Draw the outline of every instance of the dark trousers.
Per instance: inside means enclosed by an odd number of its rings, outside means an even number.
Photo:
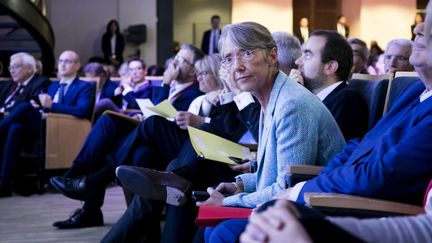
[[[116,133],[116,127],[120,127],[124,124],[106,122],[107,119],[112,119],[104,115],[99,120],[104,123],[102,131],[96,131],[99,135],[102,144],[93,144],[94,142],[86,142],[85,146],[88,145],[88,148],[83,148],[83,153],[77,157],[77,161],[87,161],[86,166],[90,166],[98,171],[91,171],[87,174],[86,185],[89,191],[84,207],[90,208],[100,208],[103,204],[104,194],[106,185],[115,179],[115,170],[118,165],[132,165],[161,170],[165,168],[170,160],[177,157],[184,143],[188,137],[187,131],[179,128],[176,124],[158,116],[153,116],[140,123],[136,128],[133,127],[121,128],[121,138],[114,138],[112,133]],[[113,143],[113,141],[121,141],[112,146],[105,143]],[[101,163],[97,162],[98,159],[103,162]],[[90,158],[93,157],[93,162]],[[98,156],[91,156],[95,154]]]
[[[18,103],[11,112],[0,121],[0,176],[0,180],[8,180],[12,179],[21,152],[23,147],[31,145],[38,141],[40,139],[41,127],[41,115],[39,111],[34,108],[27,102]]]

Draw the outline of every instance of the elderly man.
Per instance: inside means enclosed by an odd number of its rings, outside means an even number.
[[[90,119],[94,103],[95,86],[89,83],[79,80],[76,76],[80,66],[78,55],[72,51],[65,51],[60,56],[58,62],[58,75],[61,79],[60,82],[53,82],[48,88],[47,93],[40,94],[35,98],[39,101],[31,100],[31,104],[27,102],[21,102],[14,107],[8,115],[0,123],[0,131],[2,154],[0,173],[0,177],[3,185],[2,190],[4,197],[11,194],[10,186],[14,168],[22,148],[26,145],[30,145],[37,141],[40,137],[41,111],[68,114],[81,118],[85,118]],[[13,69],[19,67],[15,65]]]
[[[349,79],[352,77],[352,74],[357,73],[368,74],[367,68],[367,64],[369,56],[369,51],[365,42],[357,38],[349,38],[347,40],[350,45],[352,49],[353,55],[353,65],[350,72]]]
[[[10,64],[9,69],[12,79],[13,80],[1,82],[2,88],[0,91],[0,112],[8,112],[17,104],[24,101],[30,101],[30,99],[34,98],[44,89],[49,86],[50,80],[43,76],[36,74],[36,62],[33,56],[26,53],[16,53],[10,57]]]
[[[385,73],[393,73],[397,71],[414,71],[413,67],[410,63],[409,60],[412,50],[413,41],[406,39],[392,39],[388,44],[384,53],[384,67]]]
[[[274,39],[278,49],[278,57],[279,69],[286,74],[290,74],[291,70],[292,69],[297,67],[295,60],[301,56],[301,45],[299,40],[294,36],[286,32],[273,32],[272,35]]]
[[[346,81],[351,69],[353,57],[350,46],[342,36],[332,31],[319,30],[313,32],[308,40],[302,47],[303,55],[296,60],[299,70],[293,70],[290,76],[299,82],[304,83],[305,87],[315,94],[322,101],[332,114],[347,141],[354,138],[361,137],[367,132],[368,124],[368,108],[362,97],[354,90],[348,86]]]
[[[420,24],[415,31],[417,35],[409,61],[419,74],[420,80],[407,87],[399,96],[392,108],[363,139],[351,140],[340,153],[331,159],[325,169],[316,177],[310,180],[299,183],[280,194],[277,198],[304,203],[304,192],[332,192],[350,194],[419,204],[423,203],[423,195],[427,188],[432,174],[431,154],[432,146],[432,117],[428,114],[432,113],[432,76],[430,72],[432,65],[430,61],[432,44],[430,39],[431,29],[424,30],[427,25],[430,29],[431,20],[429,15],[426,24]],[[357,228],[362,223],[354,223],[341,220],[338,225],[351,232],[357,232],[357,236],[368,242],[397,242],[396,237],[392,239],[386,237],[394,235],[401,236],[403,229],[410,228],[408,219],[397,234],[382,233],[394,227],[381,227],[378,221],[370,221],[365,224],[377,224],[369,229],[374,231],[378,230],[374,234],[365,232],[359,234]],[[224,238],[226,242],[234,242],[238,237],[246,224],[246,220],[230,220],[223,223],[216,229],[210,237],[216,242]],[[424,221],[424,217],[418,221],[429,224],[423,230],[430,240],[430,217]],[[410,242],[406,237],[399,242]],[[432,6],[429,4],[427,9],[430,14]],[[416,236],[419,234],[413,233],[405,236]]]

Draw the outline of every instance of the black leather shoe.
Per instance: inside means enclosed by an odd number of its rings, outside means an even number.
[[[84,176],[76,178],[66,178],[61,176],[57,176],[50,179],[50,183],[59,191],[67,197],[78,200],[84,201],[86,198],[86,177]]]
[[[123,186],[132,192],[140,196],[141,198],[158,200],[163,201],[171,205],[179,206],[184,204],[187,200],[185,194],[191,186],[191,183],[179,176],[169,172],[163,172],[145,168],[130,166],[119,166],[116,170],[116,174]]]
[[[103,219],[103,215],[100,209],[90,211],[83,208],[82,208],[75,210],[68,219],[64,221],[60,221],[53,223],[53,227],[54,226],[60,229],[67,229],[80,228],[98,226],[102,226],[104,223]]]

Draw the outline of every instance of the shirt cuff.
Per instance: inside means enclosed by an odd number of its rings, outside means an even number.
[[[233,92],[229,92],[221,94],[219,96],[219,103],[222,105],[228,104],[228,103],[232,102],[235,95]]]
[[[120,87],[117,87],[114,91],[114,96],[120,95],[122,92]]]
[[[211,118],[209,117],[205,117],[204,122],[205,123],[210,123],[211,122]]]
[[[236,104],[239,111],[243,110],[246,107],[250,104],[255,102],[252,95],[248,92],[243,92],[233,97],[233,99]]]
[[[123,96],[126,96],[128,93],[133,91],[134,90],[130,87],[126,87],[126,89],[125,87],[122,93]]]
[[[293,201],[297,201],[299,194],[303,187],[306,182],[307,181],[305,181],[297,183],[294,187],[291,188],[291,192],[290,192],[288,200]]]

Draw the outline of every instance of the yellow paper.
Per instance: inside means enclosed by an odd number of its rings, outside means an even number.
[[[229,158],[229,156],[243,159],[247,156],[250,156],[250,152],[249,148],[245,147],[233,142],[218,136],[189,126],[188,130],[192,144],[194,148],[198,155],[207,159],[230,164],[237,164]]]
[[[177,111],[176,110],[168,100],[165,100],[163,101],[157,105],[152,107],[147,107],[147,108],[161,116],[168,118],[174,119],[176,115]]]

